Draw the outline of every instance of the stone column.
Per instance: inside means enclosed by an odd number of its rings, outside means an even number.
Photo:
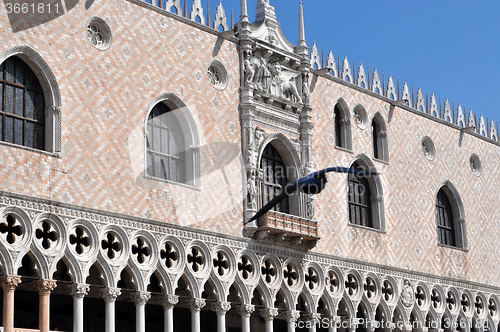
[[[105,303],[105,332],[115,332],[115,302],[117,297],[121,295],[121,291],[119,288],[109,287],[102,290],[101,295],[103,296]]]
[[[50,322],[50,297],[51,291],[57,286],[56,280],[46,279],[39,279],[34,284],[39,294],[39,328],[40,332],[49,332]]]
[[[165,295],[161,301],[162,304],[164,309],[164,332],[173,332],[174,330],[174,325],[173,312],[174,306],[178,303],[179,299],[179,297],[175,295]]]
[[[90,287],[88,284],[78,283],[77,284],[69,285],[68,289],[70,293],[73,298],[73,332],[83,332],[84,326],[84,314],[83,316],[84,311],[83,302],[84,298],[88,293]]]
[[[337,332],[338,325],[339,327],[341,323],[341,317],[339,316],[333,315],[335,316],[329,316],[329,321],[328,332]]]
[[[246,304],[242,304],[239,309],[241,315],[242,321],[242,332],[251,332],[250,327],[250,318],[252,314],[255,310],[255,306],[253,305]]]
[[[306,315],[306,319],[308,323],[309,324],[307,324],[309,332],[316,332],[316,328],[317,328],[321,320],[321,314],[317,313],[309,313]]]
[[[299,320],[300,315],[300,311],[294,310],[288,310],[284,313],[284,317],[287,323],[287,331],[290,332],[295,332],[298,318]]]
[[[206,302],[205,299],[201,298],[193,298],[188,300],[187,299],[186,304],[191,311],[191,332],[200,332],[200,313],[201,309],[205,306]]]
[[[3,289],[3,320],[4,332],[13,332],[14,324],[14,292],[18,285],[21,281],[21,277],[16,275],[2,275],[0,278],[0,282]]]
[[[273,332],[273,323],[274,319],[278,314],[278,309],[274,308],[266,308],[261,310],[260,315],[264,318],[265,322],[265,324],[266,332]]]
[[[151,293],[146,291],[139,291],[135,293],[131,295],[131,297],[134,302],[136,306],[136,332],[145,332],[145,306],[151,297]]]
[[[227,311],[229,311],[231,307],[231,303],[229,302],[221,302],[223,301],[212,304],[212,310],[216,312],[217,316],[217,331],[220,332],[226,332],[226,315]]]

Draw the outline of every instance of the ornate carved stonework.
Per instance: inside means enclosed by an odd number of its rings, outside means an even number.
[[[172,307],[176,305],[179,301],[179,296],[175,295],[166,295],[164,296],[163,296],[160,302],[164,307],[168,307],[170,306]]]
[[[104,299],[106,303],[115,302],[118,296],[119,297],[121,294],[121,292],[120,288],[107,287],[109,288],[105,288],[101,291],[101,295]]]
[[[229,311],[231,307],[231,303],[229,302],[217,302],[212,304],[211,309],[217,313],[217,315],[224,315]]]
[[[245,304],[241,304],[240,308],[239,309],[240,314],[243,316],[249,317],[255,310],[255,306],[253,305]]]
[[[17,286],[21,283],[21,277],[16,275],[3,275],[1,276],[0,277],[0,282],[2,287],[4,291],[13,290],[15,290]]]
[[[68,288],[70,295],[76,298],[83,298],[88,295],[88,293],[90,289],[90,285],[86,284],[76,284],[74,285],[69,285]]]
[[[142,291],[138,291],[140,292],[136,292],[131,295],[131,298],[136,305],[144,305],[148,302],[151,297],[151,293],[150,292]]]
[[[187,307],[191,309],[193,312],[193,310],[200,311],[206,304],[206,300],[202,298],[190,298],[192,299],[187,299],[186,302]]]
[[[403,286],[400,298],[402,303],[405,307],[411,307],[415,301],[414,296],[413,286],[411,284],[409,280],[405,279],[403,282]]]
[[[264,308],[266,309],[261,309],[260,313],[259,311],[260,316],[264,318],[264,320],[272,320],[276,317],[278,316],[278,309],[276,308]]]
[[[50,294],[53,289],[57,286],[57,282],[56,280],[46,279],[38,279],[40,280],[36,280],[34,284],[39,294]]]

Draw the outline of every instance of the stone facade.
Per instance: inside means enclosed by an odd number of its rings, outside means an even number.
[[[269,1],[257,0],[257,21],[251,24],[246,13],[246,0],[242,0],[240,21],[234,25],[220,3],[212,20],[199,1],[193,1],[189,14],[178,0],[169,0],[162,5],[135,0],[109,0],[74,4],[65,14],[26,29],[30,15],[14,20],[4,12],[0,15],[0,63],[15,55],[31,67],[44,89],[46,125],[45,152],[0,141],[0,259],[3,293],[3,324],[6,331],[31,326],[16,326],[14,296],[16,287],[40,300],[39,317],[51,317],[49,299],[51,292],[74,297],[73,331],[91,329],[83,319],[86,297],[104,299],[106,318],[99,328],[114,332],[115,306],[132,299],[136,307],[136,331],[146,331],[148,306],[164,306],[165,331],[177,331],[176,307],[191,311],[191,331],[204,330],[205,311],[216,313],[218,331],[274,329],[293,331],[298,321],[318,324],[323,319],[349,324],[341,328],[374,330],[374,321],[391,322],[383,329],[415,329],[479,331],[487,324],[489,331],[497,331],[500,318],[500,256],[497,243],[500,235],[500,146],[495,126],[469,116],[458,106],[456,116],[446,100],[443,113],[438,114],[434,96],[426,106],[420,89],[414,98],[405,83],[401,96],[391,77],[386,86],[375,71],[368,81],[362,65],[357,70],[329,54],[324,69],[316,46],[307,47],[302,14],[299,18],[299,40],[296,47],[285,39]],[[261,166],[264,150],[271,144],[281,155],[291,181],[330,166],[350,167],[356,161],[380,174],[370,181],[373,228],[350,223],[347,175],[329,172],[329,183],[319,195],[292,194],[289,213],[274,213],[273,225],[247,221],[262,207],[266,180]],[[158,103],[167,103],[179,119],[187,150],[186,167],[194,178],[184,183],[153,177],[148,168],[148,124],[150,113]],[[457,245],[443,245],[438,239],[435,198],[444,186],[452,203]],[[25,256],[32,260],[39,293],[28,292]],[[67,268],[71,290],[61,290],[61,260]],[[466,321],[462,328],[444,326],[442,321]],[[97,267],[102,279],[97,292],[92,271]],[[49,319],[39,319],[38,330],[49,331]],[[126,270],[133,286],[122,286]],[[151,289],[153,274],[161,291]],[[374,140],[374,118],[379,126]],[[356,327],[356,318],[366,321]]]

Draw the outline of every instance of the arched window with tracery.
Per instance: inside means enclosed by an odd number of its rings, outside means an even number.
[[[12,56],[0,64],[0,129],[2,141],[37,149],[41,150],[45,149],[45,103],[43,90],[34,72],[26,63],[16,56]]]
[[[186,147],[182,128],[180,123],[172,109],[163,102],[159,102],[151,111],[148,118],[146,146],[147,150],[147,172],[150,176],[181,183],[187,183],[186,170]]]
[[[341,100],[335,105],[334,110],[334,122],[335,142],[335,146],[339,147],[344,149],[351,150],[352,146],[351,139],[350,118],[348,108],[346,104]]]
[[[455,230],[453,212],[452,207],[448,198],[448,197],[443,189],[440,189],[437,195],[436,204],[436,216],[438,231],[438,242],[443,245],[456,246],[455,235]]]
[[[373,227],[372,219],[371,196],[370,184],[367,177],[358,177],[353,174],[348,174],[348,195],[349,217],[349,222],[352,224],[368,227]],[[350,167],[361,168],[359,164],[356,162]]]
[[[261,206],[263,206],[273,199],[275,196],[279,195],[288,181],[285,164],[280,154],[272,144],[268,144],[265,148],[262,154],[260,165],[263,174],[263,178],[261,192]],[[289,213],[289,199],[287,197],[273,208],[274,211]]]
[[[373,155],[374,159],[388,162],[389,160],[388,146],[387,137],[387,133],[385,123],[381,115],[378,113],[373,117],[371,126],[372,128],[372,135]]]

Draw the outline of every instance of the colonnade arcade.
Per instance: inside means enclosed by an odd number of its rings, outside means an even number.
[[[103,331],[110,332],[163,330],[167,332],[180,331],[293,331],[370,331],[385,332],[394,330],[482,332],[485,326],[493,332],[498,330],[499,312],[498,290],[451,280],[436,279],[431,276],[424,277],[382,266],[372,266],[278,247],[259,244],[250,240],[142,220],[124,219],[16,199],[0,197],[0,246],[1,280],[3,289],[2,324],[6,332],[25,330]]]

